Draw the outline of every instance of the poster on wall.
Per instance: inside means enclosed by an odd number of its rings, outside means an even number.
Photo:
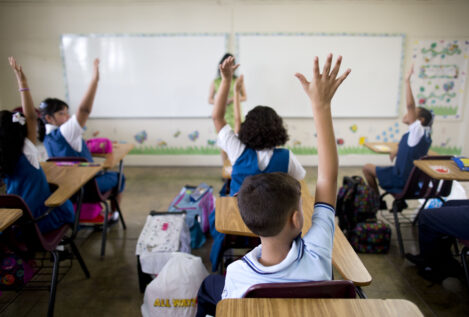
[[[469,41],[465,40],[419,40],[414,43],[413,53],[414,71],[413,87],[414,95],[419,105],[432,110],[435,115],[440,117],[453,119],[460,118],[464,100],[469,54]]]

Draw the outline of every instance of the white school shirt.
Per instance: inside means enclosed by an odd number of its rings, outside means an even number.
[[[241,155],[247,146],[242,143],[228,124],[226,124],[219,132],[217,138],[217,145],[226,152],[232,165],[234,165],[236,161]],[[289,155],[288,174],[298,180],[302,180],[305,176],[306,172],[293,153],[289,150]],[[266,150],[262,150],[256,151],[257,155],[259,169],[262,171],[267,167],[273,154],[273,149],[268,149]]]
[[[292,243],[291,249],[283,261],[278,264],[271,266],[264,266],[259,261],[262,251],[262,245],[260,245],[244,256],[242,260],[238,260],[230,264],[227,269],[224,289],[222,295],[222,299],[229,298],[241,298],[248,289],[253,285],[263,283],[278,283],[332,280],[332,252],[334,232],[334,219],[335,211],[330,205],[322,203],[316,203],[314,209],[314,213],[312,217],[312,226],[302,239],[299,235]]]
[[[23,149],[23,153],[29,162],[34,168],[38,169],[40,168],[39,157],[39,152],[35,145],[26,137],[24,141]]]
[[[56,129],[59,128],[62,135],[70,146],[77,152],[81,152],[82,148],[82,141],[84,130],[80,125],[77,120],[75,113],[72,117],[59,127],[55,125],[50,124],[46,124],[46,134],[50,133]]]
[[[417,119],[416,121],[409,125],[409,133],[407,143],[409,147],[413,147],[417,145],[425,134],[430,132],[430,127],[426,127],[422,126],[421,121]]]

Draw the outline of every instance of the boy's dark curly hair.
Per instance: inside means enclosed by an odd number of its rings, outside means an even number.
[[[248,147],[257,150],[271,149],[283,145],[288,141],[289,137],[283,124],[283,120],[272,108],[265,106],[257,106],[247,113],[245,120],[241,125],[239,133],[239,139]]]
[[[13,113],[4,109],[3,111],[0,111],[0,177],[4,177],[9,174],[13,173],[14,170],[23,150],[24,141],[27,134],[27,129],[26,124],[22,125],[19,123],[12,120]]]

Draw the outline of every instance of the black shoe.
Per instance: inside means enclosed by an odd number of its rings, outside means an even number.
[[[405,209],[409,207],[408,206],[405,200],[395,200],[393,203],[393,209],[391,209],[390,212],[393,212],[394,207],[395,208],[397,209],[397,212],[400,212]]]

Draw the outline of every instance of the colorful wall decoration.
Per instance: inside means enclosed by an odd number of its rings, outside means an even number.
[[[440,116],[444,118],[459,118],[463,107],[464,89],[467,76],[467,71],[469,51],[469,41],[465,40],[419,40],[414,42],[413,54],[414,70],[415,74],[412,80],[414,95],[419,105],[427,108],[433,111],[436,116]]]

